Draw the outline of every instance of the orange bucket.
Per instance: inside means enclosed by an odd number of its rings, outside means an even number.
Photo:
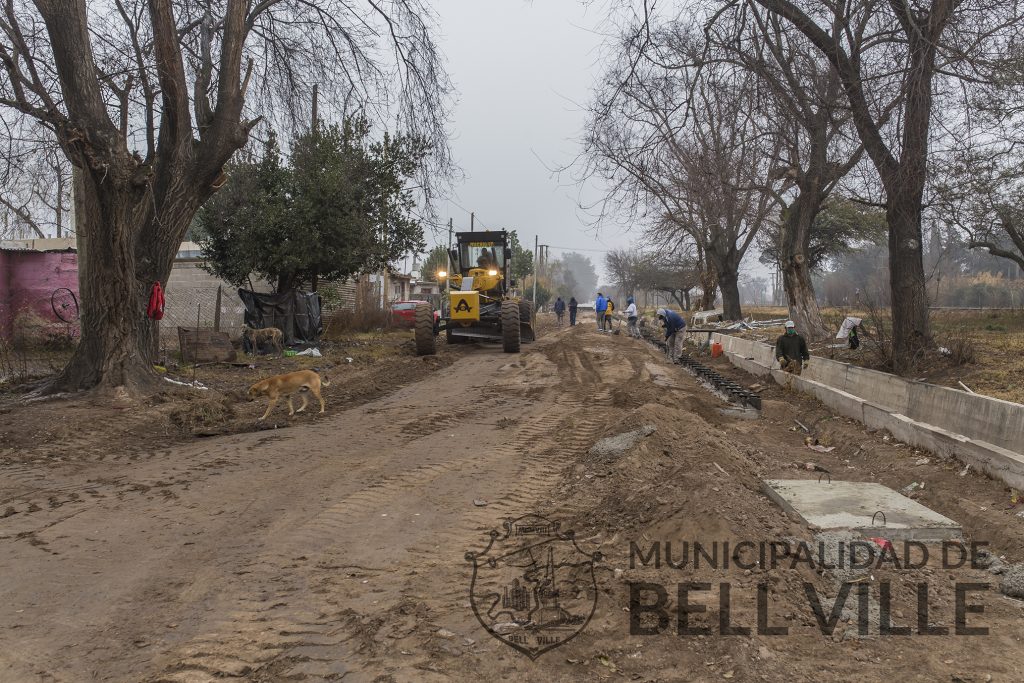
[[[711,346],[711,354],[712,358],[718,358],[723,354],[724,350],[720,342],[713,342]]]

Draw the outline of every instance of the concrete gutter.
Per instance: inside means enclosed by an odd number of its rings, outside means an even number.
[[[839,414],[856,420],[871,428],[888,430],[896,439],[942,456],[954,457],[1015,488],[1024,490],[1024,405],[920,382],[910,381],[893,375],[815,356],[801,376],[795,376],[774,368],[773,346],[715,332],[713,340],[721,343],[727,356],[734,365],[756,376],[771,376],[777,383],[813,396]]]

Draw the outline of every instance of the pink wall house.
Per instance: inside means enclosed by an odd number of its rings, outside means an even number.
[[[9,339],[13,336],[15,318],[24,311],[32,311],[45,321],[64,326],[54,313],[51,303],[53,293],[60,288],[69,289],[78,297],[78,278],[77,255],[74,251],[34,251],[15,249],[0,249],[0,336]]]

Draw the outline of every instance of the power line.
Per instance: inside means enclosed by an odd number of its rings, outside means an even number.
[[[446,200],[468,214],[475,216],[475,222],[480,224],[483,228],[487,230],[491,230],[491,228],[482,222],[479,217],[474,212],[467,209],[454,200],[450,198]]]
[[[564,251],[574,251],[587,252],[604,253],[608,253],[614,249],[596,249],[588,248],[568,247],[564,247],[553,245],[545,245],[552,248]]]

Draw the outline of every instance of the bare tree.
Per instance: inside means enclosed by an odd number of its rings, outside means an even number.
[[[695,243],[699,254],[711,265],[722,296],[724,315],[732,320],[741,317],[738,281],[740,264],[760,229],[776,218],[778,189],[771,189],[773,181],[780,187],[788,181],[769,179],[770,161],[779,155],[779,138],[760,128],[758,118],[764,100],[751,73],[699,63],[702,44],[690,36],[685,25],[674,23],[653,34],[641,48],[628,31],[617,60],[600,88],[585,142],[586,174],[604,180],[610,188],[610,201],[647,221],[645,236],[669,253],[682,247],[683,243]],[[642,48],[646,56],[635,53]]]
[[[615,249],[605,253],[605,267],[611,277],[612,282],[621,292],[633,292],[637,287],[638,273],[643,255],[636,249]]]
[[[144,314],[152,283],[166,283],[175,253],[197,209],[228,180],[222,168],[264,116],[281,121],[295,119],[313,86],[342,106],[370,107],[433,140],[436,166],[448,163],[444,131],[448,83],[431,35],[431,13],[420,0],[347,2],[342,0],[225,0],[195,3],[178,0],[7,0],[0,18],[0,57],[6,78],[0,84],[0,108],[41,122],[52,134],[75,169],[75,207],[81,301],[81,341],[70,363],[47,389],[52,391],[124,386],[133,391],[155,386],[157,377],[151,366],[157,325]]]
[[[781,220],[771,232],[771,239],[787,297],[789,314],[803,334],[813,338],[828,337],[829,331],[821,317],[811,278],[811,248],[816,216],[840,182],[860,160],[863,150],[851,124],[849,111],[837,72],[806,38],[785,21],[756,5],[741,5],[712,14],[713,18],[705,28],[709,43],[706,59],[726,61],[754,74],[766,94],[761,124],[779,138],[781,145],[772,173],[772,179],[787,179],[792,182],[778,199],[781,209]],[[897,93],[888,110],[900,100]]]
[[[639,288],[663,293],[675,300],[682,310],[691,311],[691,291],[701,286],[704,267],[698,260],[692,249],[684,252],[660,253],[648,255],[640,261],[637,273],[637,284]]]
[[[6,147],[0,154],[0,211],[4,216],[4,223],[12,228],[19,226],[38,238],[66,236],[71,222],[71,165],[48,130],[34,121],[7,121],[0,110],[0,118],[6,126],[7,134]]]
[[[1019,157],[1016,144],[1000,145],[984,153],[977,151],[961,156],[948,172],[945,182],[937,184],[936,207],[944,222],[958,230],[965,236],[967,247],[986,251],[993,255],[1014,262],[1024,269],[1024,162]]]
[[[697,259],[692,248],[670,253],[659,251],[648,254],[636,248],[613,250],[606,254],[605,263],[615,284],[621,292],[634,292],[638,290],[656,291],[670,296],[684,310],[691,310],[690,292],[700,286],[704,267]]]
[[[832,3],[819,0],[739,0],[751,4],[756,3],[802,32],[836,70],[849,104],[852,120],[866,153],[876,167],[886,196],[885,204],[889,234],[889,265],[892,294],[894,365],[898,371],[908,367],[918,350],[930,342],[928,306],[923,259],[922,220],[936,92],[949,100],[956,95],[935,88],[946,79],[965,83],[986,78],[985,63],[998,53],[1019,42],[1020,20],[1017,2],[996,0],[925,0],[913,3],[907,0],[859,0],[847,3]],[[894,92],[899,94],[899,106],[892,112],[886,107]]]

